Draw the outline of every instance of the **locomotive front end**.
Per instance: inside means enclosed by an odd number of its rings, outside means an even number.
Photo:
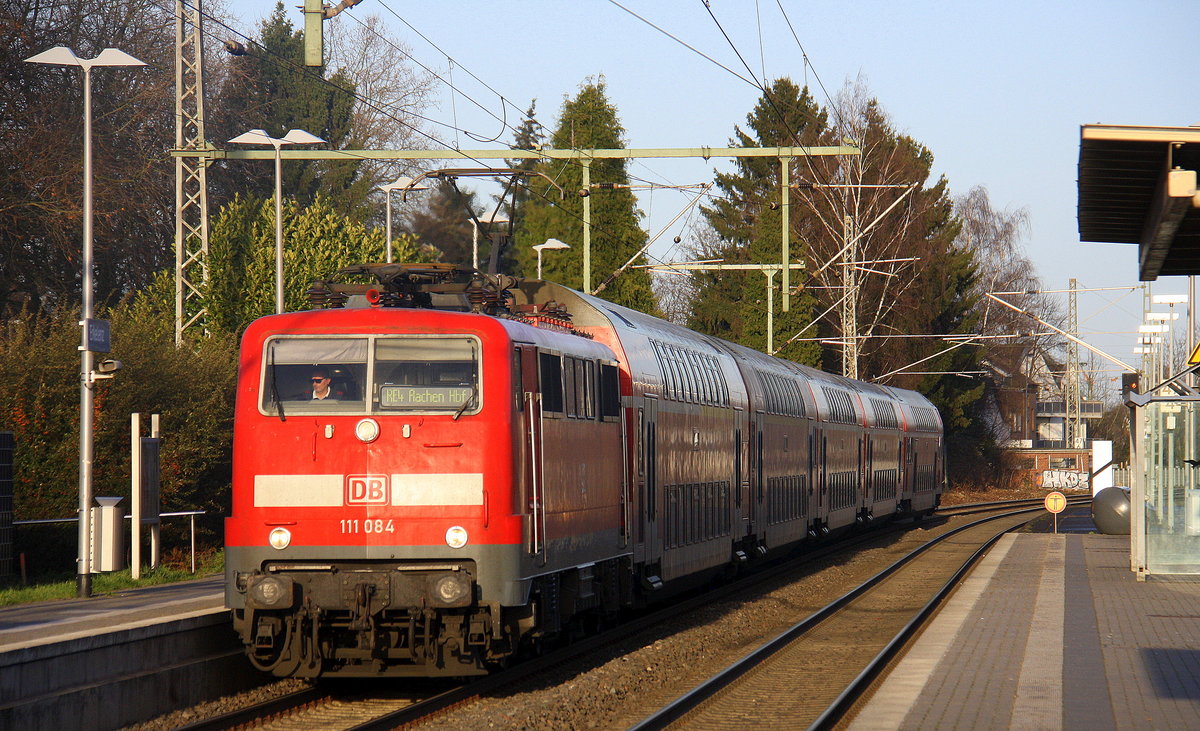
[[[515,577],[522,528],[512,509],[512,349],[503,330],[486,318],[463,313],[421,312],[391,312],[342,310],[267,317],[251,326],[244,338],[235,430],[233,514],[226,522],[227,597],[236,628],[254,665],[279,676],[356,675],[476,675],[512,652],[521,617],[502,608],[523,602]]]

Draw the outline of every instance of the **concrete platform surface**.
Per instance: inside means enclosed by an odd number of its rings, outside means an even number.
[[[124,591],[108,596],[37,603],[0,608],[0,653],[92,635],[144,626],[162,622],[224,611],[223,577],[218,576],[197,580]]]
[[[893,729],[1028,729],[1098,731],[1109,729],[1200,729],[1200,577],[1153,577],[1139,583],[1129,568],[1129,537],[1092,534],[1023,534],[1008,534],[985,557],[886,679],[849,727],[857,731]]]

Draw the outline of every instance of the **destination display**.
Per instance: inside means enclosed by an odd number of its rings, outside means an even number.
[[[472,391],[471,387],[448,387],[393,385],[381,385],[380,390],[380,407],[386,409],[419,408],[458,408],[471,397]]]

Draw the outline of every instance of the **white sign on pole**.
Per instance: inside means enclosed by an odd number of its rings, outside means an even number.
[[[1112,462],[1113,445],[1111,441],[1101,440],[1093,440],[1091,444],[1092,450],[1092,466],[1093,474],[1091,482],[1092,493],[1093,497],[1102,490],[1114,485]]]

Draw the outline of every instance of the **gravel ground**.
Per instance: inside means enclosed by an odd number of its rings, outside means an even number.
[[[255,689],[234,695],[223,697],[216,700],[161,716],[146,722],[126,727],[131,731],[169,731],[205,719],[214,717],[307,688],[309,684],[305,681],[294,679],[287,679],[268,683]]]
[[[893,556],[927,540],[929,529],[919,528],[901,535],[882,537],[878,546],[860,550],[848,559],[808,566],[789,579],[779,579],[740,599],[714,603],[679,619],[675,626],[656,628],[624,639],[607,652],[571,662],[521,686],[462,707],[418,728],[462,729],[624,729],[693,687],[716,669],[729,664],[878,572]]]
[[[968,519],[960,518],[944,522],[934,520],[899,534],[881,536],[871,547],[857,549],[852,556],[826,559],[777,578],[740,599],[715,602],[676,620],[673,626],[654,628],[625,638],[601,652],[571,662],[501,693],[467,704],[418,728],[443,729],[624,729],[685,692],[718,668],[729,664],[878,572],[894,557],[927,540],[931,533]],[[308,687],[304,680],[282,680],[130,727],[136,731],[165,731]]]

